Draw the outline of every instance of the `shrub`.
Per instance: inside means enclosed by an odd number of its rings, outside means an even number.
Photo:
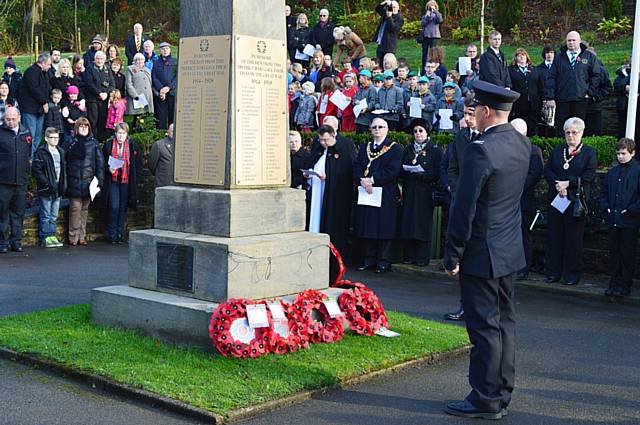
[[[496,26],[504,29],[511,28],[519,22],[522,16],[524,5],[524,0],[498,0],[493,3],[493,8]]]
[[[399,34],[399,38],[404,39],[416,38],[420,33],[422,29],[422,25],[421,21],[415,21],[411,22],[408,22],[403,25],[400,30]]]
[[[476,40],[479,36],[477,31],[473,28],[463,27],[463,28],[459,27],[451,30],[451,35],[452,41],[458,43],[463,43],[469,41]]]
[[[608,40],[629,33],[632,29],[631,21],[629,17],[623,17],[619,19],[615,17],[610,19],[603,18],[603,19],[597,26],[597,30],[601,32],[604,38]]]
[[[510,29],[510,33],[512,38],[513,43],[519,45],[521,41],[521,32],[520,28],[518,24],[516,24]]]
[[[348,26],[366,43],[374,39],[374,35],[376,30],[379,19],[377,14],[373,11],[366,11],[337,17],[336,22],[337,25]]]
[[[621,16],[623,12],[623,0],[603,0],[603,14],[605,19],[617,18]]]

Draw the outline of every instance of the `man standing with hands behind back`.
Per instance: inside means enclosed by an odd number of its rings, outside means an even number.
[[[467,329],[472,345],[468,378],[472,389],[464,400],[447,403],[445,413],[457,416],[473,418],[500,419],[506,414],[514,384],[515,341],[514,274],[525,265],[521,229],[520,200],[529,166],[530,142],[507,122],[512,105],[519,97],[519,93],[482,81],[476,81],[474,85],[475,97],[474,102],[477,128],[482,134],[466,147],[458,185],[451,209],[444,255],[444,266],[450,276],[459,275]]]

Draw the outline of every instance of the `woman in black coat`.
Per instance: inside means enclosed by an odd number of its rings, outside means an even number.
[[[142,154],[137,143],[129,137],[129,126],[124,121],[115,125],[115,136],[104,143],[103,154],[106,159],[105,164],[106,176],[105,189],[108,213],[107,218],[107,236],[110,243],[122,243],[125,239],[125,227],[128,208],[137,209],[138,201],[138,184],[143,165]],[[117,167],[115,161],[120,162]]]
[[[557,196],[568,198],[571,202],[563,213],[551,205],[547,206],[548,216],[548,230],[546,254],[546,265],[547,283],[557,282],[563,277],[566,285],[574,285],[579,282],[582,270],[582,253],[585,222],[585,216],[575,218],[578,184],[584,194],[584,203],[588,205],[590,186],[595,181],[597,164],[596,151],[592,148],[581,143],[585,125],[583,120],[574,117],[567,120],[564,124],[565,137],[566,143],[553,149],[544,172],[545,178],[548,184],[548,199],[549,205]]]
[[[533,84],[534,74],[534,70],[529,56],[525,49],[519,48],[515,52],[511,64],[508,68],[513,90],[521,94],[513,106],[510,119],[521,118],[527,123],[527,136],[535,135],[537,125],[539,118],[536,106],[533,102],[536,96],[531,96],[536,89]]]
[[[421,119],[416,119],[411,124],[415,142],[405,147],[402,160],[403,169],[401,173],[403,202],[402,213],[400,225],[400,238],[404,240],[404,264],[415,264],[421,267],[429,264],[432,233],[433,210],[432,193],[439,178],[439,170],[442,154],[440,148],[432,142],[428,135],[432,125]],[[415,172],[404,170],[404,166],[419,166],[425,171]]]
[[[297,18],[296,28],[292,32],[292,48],[297,50],[302,53],[307,44],[311,44],[312,38],[312,29],[308,25],[308,20],[306,14],[300,13]],[[309,64],[309,60],[300,60],[295,58],[295,51],[294,53],[294,57],[290,58],[292,62],[297,62],[302,64],[304,68],[307,68]]]
[[[69,245],[86,245],[86,228],[88,209],[91,199],[89,187],[94,178],[97,178],[99,187],[104,187],[104,159],[97,140],[93,137],[90,122],[85,118],[79,118],[76,122],[74,128],[74,134],[70,141],[64,145],[67,163],[67,186],[66,197],[70,199],[69,216]]]
[[[78,95],[78,100],[84,99],[82,91],[84,87],[84,83],[80,77],[73,72],[71,62],[67,59],[61,59],[56,72],[55,77],[51,78],[51,87],[59,89],[65,95],[69,86],[76,86],[81,91]]]
[[[357,205],[355,217],[356,236],[363,240],[366,252],[366,257],[364,263],[358,270],[376,269],[377,274],[387,272],[390,268],[391,244],[396,235],[398,202],[400,195],[397,183],[402,167],[402,147],[387,138],[389,127],[387,122],[380,118],[375,118],[370,125],[373,141],[361,145],[354,166],[354,175],[358,190],[372,193],[374,189],[382,189],[381,206]]]

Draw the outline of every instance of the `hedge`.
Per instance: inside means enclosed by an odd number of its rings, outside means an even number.
[[[599,167],[608,167],[616,161],[616,151],[615,146],[617,142],[617,138],[613,136],[593,136],[591,137],[583,137],[583,142],[587,145],[592,147],[596,150]],[[529,139],[533,144],[540,147],[544,155],[546,159],[553,148],[564,143],[564,139],[560,138],[550,138],[534,136]],[[391,140],[405,146],[413,142],[413,136],[407,133],[401,132],[389,132],[387,137]],[[345,132],[343,135],[353,140],[354,144],[358,146],[371,140],[371,136],[367,133],[351,133]],[[453,139],[453,134],[435,134],[431,136],[431,140],[442,147],[446,147]],[[317,135],[313,132],[308,134],[303,134],[306,144],[309,145],[312,139]]]

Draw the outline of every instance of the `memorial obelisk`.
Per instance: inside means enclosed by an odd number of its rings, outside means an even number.
[[[289,188],[289,159],[287,137],[286,29],[283,0],[188,0],[181,3],[181,16],[175,135],[175,185],[156,189],[154,229],[131,232],[129,243],[129,285],[98,288],[92,292],[92,317],[96,322],[136,329],[175,342],[202,343],[206,340],[208,313],[215,303],[239,297],[255,299],[270,298],[293,294],[309,288],[325,289],[329,279],[329,237],[305,232],[305,192]]]

